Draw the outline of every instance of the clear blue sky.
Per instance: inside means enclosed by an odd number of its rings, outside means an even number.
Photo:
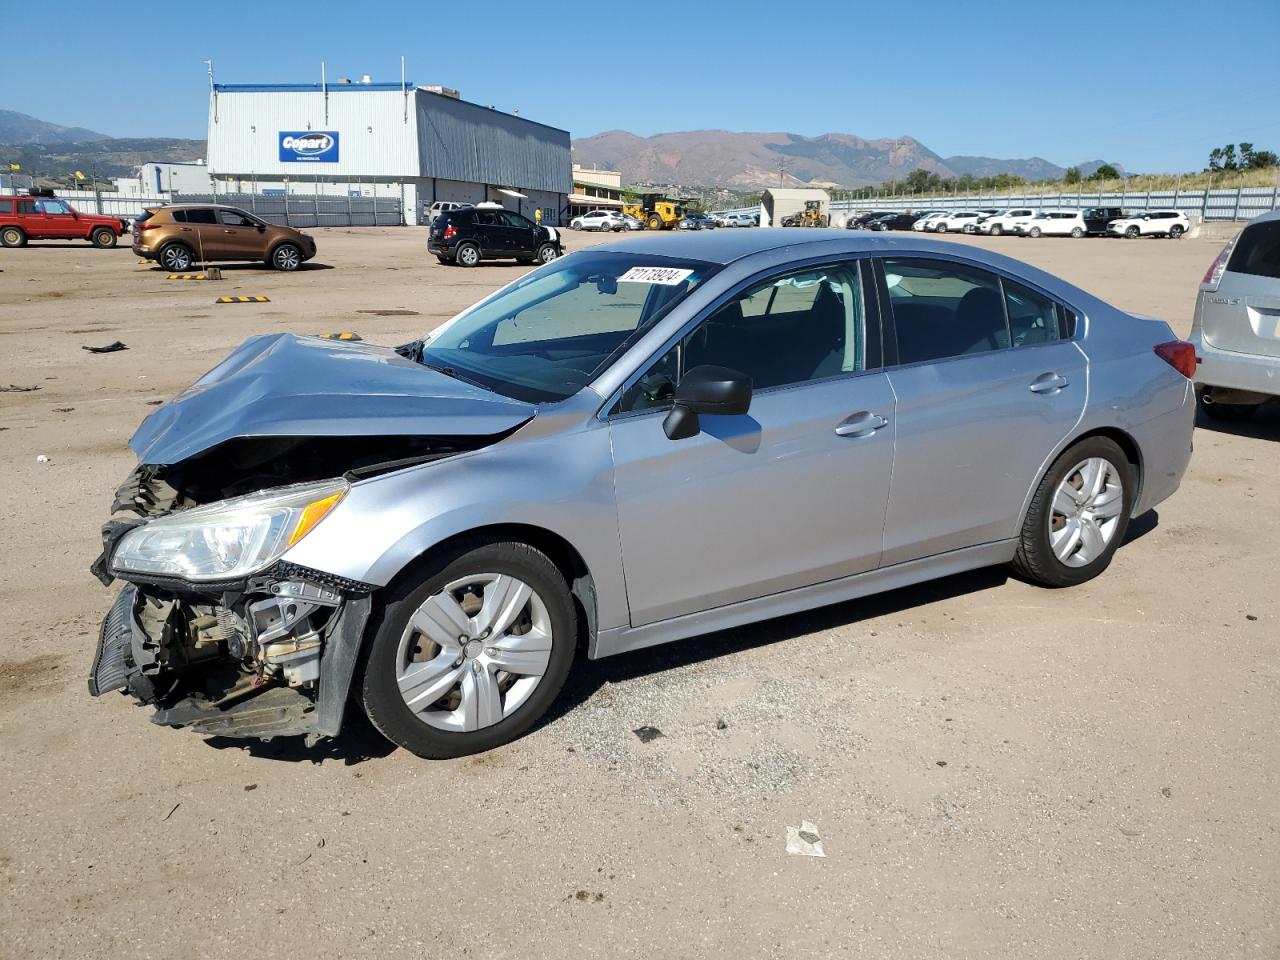
[[[536,3],[244,3],[226,0],[214,5],[122,5],[73,27],[59,18],[39,30],[46,41],[10,44],[5,54],[0,107],[117,136],[206,136],[208,56],[221,82],[293,82],[318,80],[322,58],[331,78],[369,73],[378,81],[398,80],[402,53],[411,82],[453,85],[467,99],[512,110],[583,136],[619,128],[643,134],[688,129],[853,133],[867,138],[912,135],[941,155],[1040,156],[1063,165],[1094,158],[1120,161],[1133,171],[1199,169],[1213,145],[1243,141],[1280,151],[1280,74],[1274,47],[1280,36],[1280,0],[1122,2],[832,2]],[[37,24],[31,5],[2,0],[0,15]],[[104,73],[103,56],[120,67]]]

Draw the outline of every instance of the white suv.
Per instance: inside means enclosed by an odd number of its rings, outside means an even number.
[[[974,226],[985,214],[979,211],[958,211],[953,213],[949,213],[937,219],[932,225],[933,232],[944,233],[951,231],[957,231],[964,232],[966,227]]]
[[[1084,237],[1088,231],[1081,210],[1047,210],[1037,212],[1033,217],[1022,225],[1021,235],[1036,238],[1042,236],[1069,236],[1077,238]]]
[[[471,207],[473,204],[466,202],[434,201],[427,210],[427,224],[430,225],[440,213]]]
[[[1029,208],[1018,208],[1004,211],[981,222],[976,229],[979,233],[998,236],[1004,233],[1019,233],[1023,226],[1034,218],[1036,211]]]
[[[911,230],[918,232],[931,232],[936,222],[947,215],[948,211],[934,211],[925,214],[918,218],[912,225]]]
[[[618,231],[628,229],[628,225],[622,214],[609,210],[593,210],[573,218],[570,222],[570,228],[577,230]]]
[[[1179,210],[1150,210],[1132,214],[1128,217],[1111,221],[1108,226],[1108,234],[1133,239],[1142,236],[1166,236],[1177,240],[1186,233],[1190,226],[1189,218]]]
[[[1198,295],[1190,340],[1200,360],[1194,378],[1202,409],[1214,418],[1238,420],[1250,417],[1259,405],[1280,395],[1280,210],[1253,219],[1220,253],[1203,278]]]

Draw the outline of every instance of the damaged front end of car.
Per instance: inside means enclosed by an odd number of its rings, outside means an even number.
[[[154,709],[153,722],[226,737],[335,736],[339,731],[377,585],[290,563],[288,552],[340,505],[354,484],[498,443],[532,418],[534,410],[429,369],[388,349],[279,334],[251,339],[190,388],[149,416],[129,443],[142,461],[116,492],[111,518],[102,529],[103,550],[90,569],[102,583],[125,582],[102,624],[88,684],[93,696],[119,691]]]

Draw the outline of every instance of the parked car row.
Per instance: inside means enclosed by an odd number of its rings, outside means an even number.
[[[715,214],[711,215],[716,222],[718,226],[729,228],[742,227],[759,227],[759,213],[748,213],[740,212],[734,213]]]
[[[1036,238],[1043,236],[1116,236],[1132,239],[1144,236],[1159,236],[1178,239],[1191,228],[1187,214],[1177,210],[1152,210],[1130,213],[1117,207],[1095,207],[1082,209],[1034,209],[1030,208],[916,211],[872,211],[849,218],[846,228],[878,231],[893,230],[939,233],[955,232],[995,236],[1011,234]]]

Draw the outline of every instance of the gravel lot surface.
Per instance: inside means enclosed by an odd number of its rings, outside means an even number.
[[[318,261],[294,275],[227,266],[221,283],[169,281],[128,252],[50,243],[0,251],[0,384],[39,385],[34,393],[0,393],[0,768],[0,957],[672,957],[1273,958],[1280,956],[1280,532],[1280,409],[1239,428],[1202,424],[1182,491],[1137,523],[1105,576],[1071,591],[1037,590],[994,569],[579,667],[550,721],[516,744],[466,760],[430,763],[393,749],[365,726],[311,751],[292,741],[244,744],[158,728],[124,697],[89,698],[85,682],[98,624],[112,596],[87,573],[114,488],[134,462],[124,442],[153,404],[187,385],[249,334],[354,330],[372,342],[403,343],[524,270],[510,265],[446,268],[427,255],[420,229],[318,230]],[[1167,318],[1180,335],[1188,332],[1196,285],[1219,245],[1196,242],[1000,238],[965,239],[1039,264],[1126,309]],[[816,824],[827,859],[786,855],[786,827]],[[213,305],[217,295],[268,295],[269,304]],[[97,356],[80,349],[120,339],[129,350]],[[663,734],[644,743],[632,731],[648,724]],[[571,249],[599,239],[569,232]]]

